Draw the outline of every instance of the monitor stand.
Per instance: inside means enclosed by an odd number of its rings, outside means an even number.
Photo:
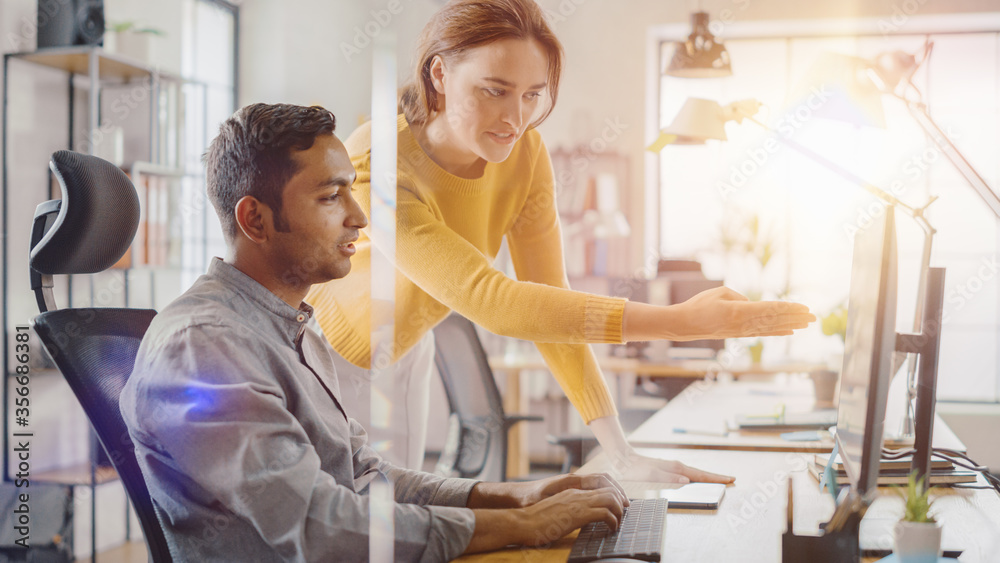
[[[917,472],[917,479],[929,475],[936,401],[937,366],[939,353],[943,311],[945,268],[929,268],[921,332],[917,334],[907,334],[897,333],[895,350],[899,352],[918,354],[919,358],[915,416],[914,452],[911,469]]]

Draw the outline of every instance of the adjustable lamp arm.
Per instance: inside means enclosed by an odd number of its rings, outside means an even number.
[[[930,116],[927,106],[921,102],[907,100],[906,104],[912,116],[934,143],[947,157],[968,183],[999,219],[1000,217],[1000,197],[991,189],[987,183],[952,142],[947,135]]]
[[[869,63],[870,67],[868,74],[879,92],[890,95],[903,102],[913,118],[937,147],[942,151],[968,183],[999,219],[1000,217],[1000,198],[954,144],[946,133],[932,118],[920,90],[913,81],[913,77],[917,71],[929,58],[933,49],[933,42],[927,41],[919,55],[913,55],[900,51],[881,54]]]
[[[917,299],[914,318],[914,332],[920,332],[923,324],[924,304],[926,296],[933,238],[936,232],[927,219],[925,213],[928,207],[938,198],[932,195],[925,205],[915,208],[899,200],[887,192],[863,179],[830,160],[790,139],[775,135],[780,141],[848,180],[862,187],[887,203],[905,211],[920,227],[924,232],[924,238],[918,283]],[[912,398],[916,395],[917,388],[916,375],[916,354],[910,354],[906,390],[906,413],[901,430],[902,436],[912,436],[914,432],[914,415]],[[773,132],[768,126],[750,116],[745,117],[767,130]],[[893,369],[894,375],[896,370],[894,364]]]

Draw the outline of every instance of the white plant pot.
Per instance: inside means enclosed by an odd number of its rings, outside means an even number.
[[[148,33],[135,33],[131,31],[125,31],[106,35],[114,35],[114,39],[111,40],[111,48],[106,44],[105,49],[124,56],[132,58],[144,64],[150,64],[153,56],[153,48],[152,35]]]
[[[894,553],[900,563],[936,563],[941,553],[941,537],[942,529],[940,523],[919,523],[901,521],[896,523],[893,531]]]

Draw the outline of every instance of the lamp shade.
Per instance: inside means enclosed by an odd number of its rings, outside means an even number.
[[[676,43],[673,56],[665,72],[666,75],[685,78],[708,78],[723,77],[732,75],[729,53],[721,42],[717,40],[709,30],[709,17],[707,12],[700,11],[692,14],[692,32],[685,41]]]
[[[664,129],[663,133],[677,136],[672,144],[702,144],[709,140],[720,140],[724,141],[727,139],[724,127],[725,121],[723,109],[717,101],[698,98],[688,98],[669,126]]]
[[[885,128],[885,120],[879,85],[873,81],[873,75],[878,78],[872,63],[861,58],[837,53],[823,53],[810,67],[803,78],[790,93],[785,105],[785,111],[807,113],[812,116],[863,126]]]

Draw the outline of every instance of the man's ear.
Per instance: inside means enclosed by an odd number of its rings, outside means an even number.
[[[431,82],[436,92],[440,95],[444,95],[445,91],[444,86],[444,77],[445,73],[443,60],[439,55],[435,55],[431,61],[429,71]]]
[[[268,235],[273,229],[273,220],[272,211],[268,206],[252,196],[244,196],[237,203],[234,210],[235,219],[242,234],[255,243],[259,244],[268,240]]]

